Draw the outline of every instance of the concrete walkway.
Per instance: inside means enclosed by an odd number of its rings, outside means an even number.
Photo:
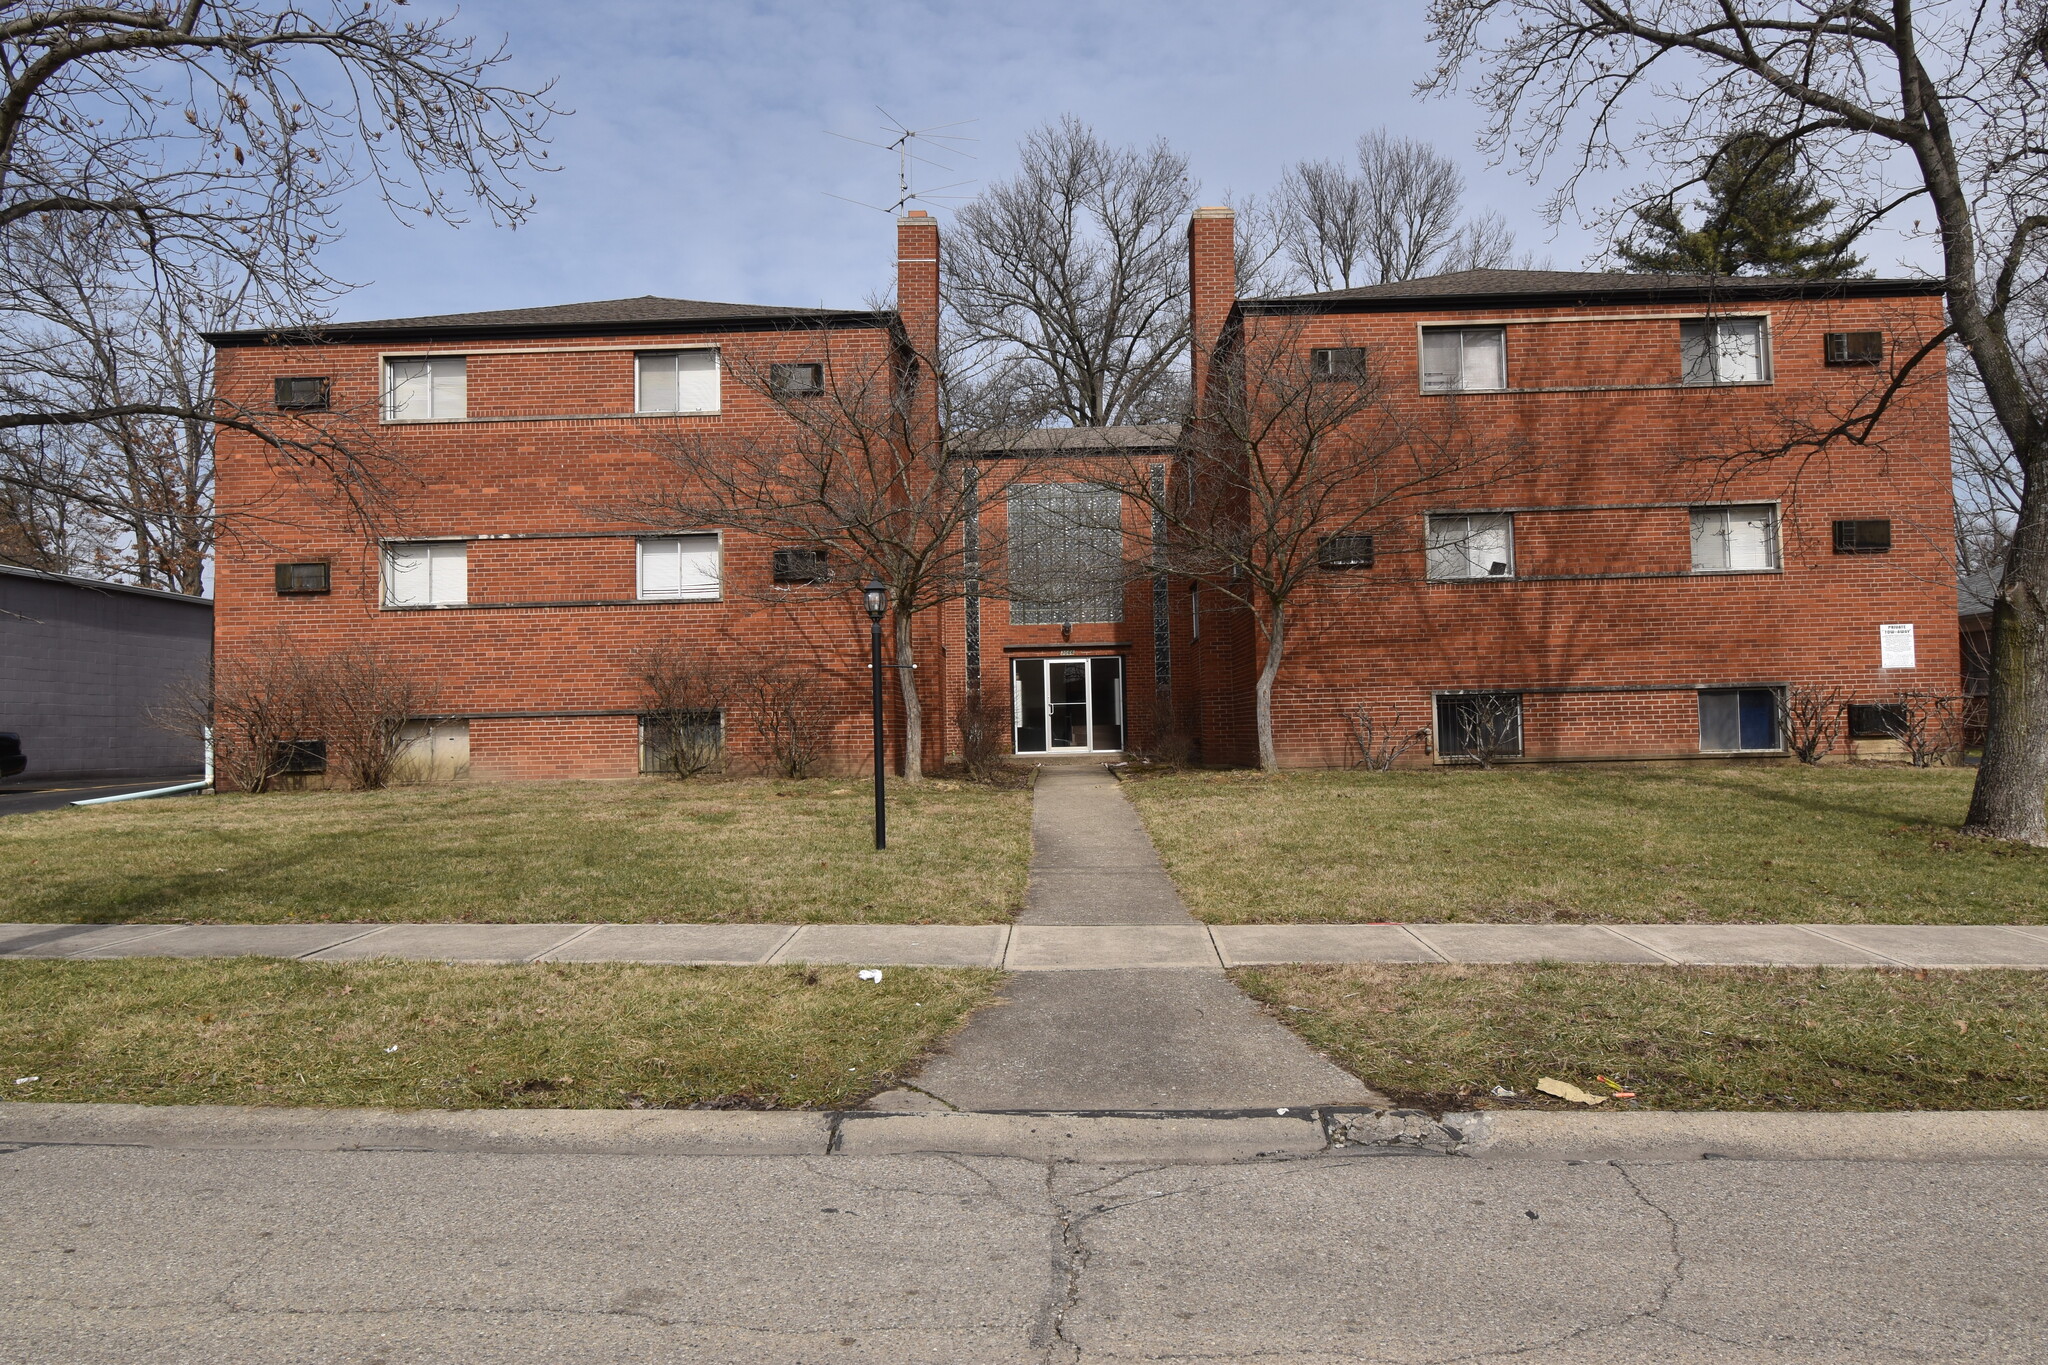
[[[1034,796],[1032,866],[1025,907],[1003,956],[1018,969],[996,1006],[978,1013],[909,1086],[871,1100],[870,1109],[1185,1109],[1364,1102],[1372,1093],[1259,1010],[1227,980],[1212,940],[1181,903],[1136,813],[1105,769],[1092,766],[1041,768]]]
[[[864,966],[972,966],[1025,972],[1193,970],[1295,962],[1613,962],[1645,964],[2048,969],[2048,926],[1768,925],[1509,925],[1461,924],[1199,925],[1180,910],[1178,922],[1135,919],[1179,903],[1169,882],[1131,867],[1103,867],[1095,877],[1080,866],[1035,867],[1025,915],[1016,926],[573,924],[399,924],[116,925],[0,924],[0,958],[206,957],[248,954],[333,962],[381,957],[468,962],[621,961],[676,965],[853,964]]]

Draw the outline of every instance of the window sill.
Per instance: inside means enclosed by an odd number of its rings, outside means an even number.
[[[1773,387],[1774,379],[1755,381],[1732,381],[1724,383],[1686,383],[1681,381],[1637,384],[1562,386],[1513,386],[1496,389],[1419,389],[1420,396],[1443,397],[1508,394],[1558,394],[1679,390],[1711,390]]]
[[[660,598],[592,599],[480,602],[422,604],[382,604],[381,611],[397,613],[417,613],[447,611],[585,607],[632,607],[715,604],[726,600],[722,598]]]
[[[1781,747],[1776,749],[1756,750],[1743,749],[1733,750],[1710,750],[1702,749],[1698,751],[1701,757],[1710,758],[1754,757],[1765,758],[1789,756],[1790,750]]]
[[[613,412],[484,416],[478,417],[412,419],[380,418],[380,425],[398,427],[479,425],[530,422],[605,421],[714,416],[722,415],[722,409],[660,412]]]

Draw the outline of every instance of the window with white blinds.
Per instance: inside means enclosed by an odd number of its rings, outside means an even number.
[[[1695,508],[1691,513],[1692,570],[1698,572],[1763,571],[1779,568],[1777,509],[1769,504]]]
[[[467,418],[466,389],[466,356],[389,359],[385,362],[384,418],[391,422],[457,420]]]
[[[636,411],[643,413],[714,413],[720,410],[719,353],[715,347],[677,351],[636,353],[637,379]]]
[[[650,538],[639,541],[638,597],[645,600],[717,600],[721,594],[721,558],[719,537],[715,534],[698,534],[672,537]]]
[[[1455,515],[1432,515],[1427,518],[1427,577],[1432,580],[1451,580],[1514,576],[1512,520],[1511,514],[1459,514]]]
[[[1506,388],[1504,327],[1494,326],[1470,328],[1429,328],[1422,332],[1422,388],[1430,392],[1446,392],[1498,390]]]
[[[466,542],[416,542],[386,545],[384,549],[384,604],[389,607],[412,607],[462,604],[467,603]]]
[[[1758,383],[1769,379],[1765,324],[1762,318],[1738,318],[1681,322],[1682,380],[1687,385]]]

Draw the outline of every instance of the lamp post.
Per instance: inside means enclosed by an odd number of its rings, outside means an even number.
[[[872,579],[863,588],[863,604],[870,619],[874,785],[874,847],[878,852],[887,848],[885,796],[885,743],[883,705],[884,696],[881,633],[881,622],[888,605],[889,589],[878,580]]]

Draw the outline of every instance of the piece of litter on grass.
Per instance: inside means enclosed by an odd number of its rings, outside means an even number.
[[[1284,1116],[1289,1113],[1289,1109],[1284,1107],[1276,1109],[1276,1114]]]
[[[13,1084],[22,1085],[36,1082],[41,1079],[39,1075],[31,1075],[17,1078]]]
[[[1593,1094],[1567,1082],[1544,1076],[1537,1083],[1537,1090],[1574,1103],[1589,1105],[1596,1105],[1605,1102],[1607,1096]]]
[[[882,981],[884,975],[880,970],[872,969],[863,969],[857,974],[860,980],[878,983]]]
[[[382,1049],[387,1053],[394,1053],[399,1050],[399,1045],[393,1045]]]
[[[1497,1085],[1491,1088],[1491,1095],[1497,1098],[1518,1098],[1518,1092],[1506,1087]]]

